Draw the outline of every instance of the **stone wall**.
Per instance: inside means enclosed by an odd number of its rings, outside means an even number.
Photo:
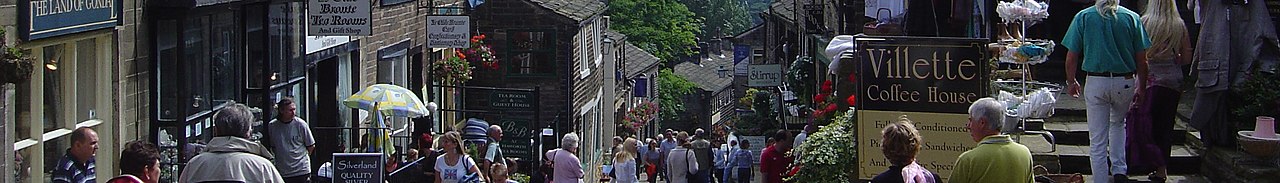
[[[378,67],[378,49],[408,40],[411,49],[425,44],[425,24],[426,10],[416,8],[420,1],[412,1],[406,3],[382,6],[379,2],[375,2],[372,8],[373,26],[373,34],[369,36],[357,36],[352,39],[360,39],[360,79],[361,88],[377,83]],[[411,52],[404,54],[409,58],[414,55],[422,52]]]

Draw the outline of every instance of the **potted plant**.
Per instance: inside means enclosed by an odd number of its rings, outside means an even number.
[[[1271,158],[1280,155],[1280,140],[1274,133],[1274,117],[1280,117],[1280,74],[1261,72],[1253,72],[1240,86],[1238,91],[1242,98],[1244,106],[1234,109],[1235,119],[1241,127],[1256,126],[1252,131],[1243,130],[1236,133],[1239,144],[1244,151],[1256,157],[1263,158]],[[1259,132],[1264,134],[1254,134]]]
[[[27,81],[30,77],[33,70],[34,59],[27,56],[17,48],[9,47],[4,39],[5,31],[0,28],[0,83],[21,83]]]
[[[626,132],[633,134],[646,125],[650,121],[652,121],[658,112],[658,108],[657,104],[650,101],[644,101],[637,106],[631,109],[625,113],[622,124],[625,129],[629,131]]]
[[[823,127],[797,148],[792,150],[803,148],[804,152],[793,152],[804,154],[792,164],[793,169],[798,169],[795,174],[788,178],[788,181],[797,182],[820,183],[830,182],[835,183],[858,179],[857,169],[849,167],[858,164],[857,141],[856,133],[848,133],[856,130],[857,119],[856,112],[851,108],[846,111],[835,111],[833,122]]]
[[[465,61],[466,56],[460,53],[458,53],[451,56],[432,65],[432,71],[435,73],[436,77],[434,77],[435,81],[445,84],[456,85],[454,86],[461,85],[472,78],[472,67],[469,62]]]

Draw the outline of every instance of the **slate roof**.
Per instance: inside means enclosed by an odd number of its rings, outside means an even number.
[[[605,10],[606,4],[598,0],[529,0],[533,3],[553,11],[561,15],[579,22],[583,21],[591,17],[601,13]]]
[[[795,22],[795,10],[796,12],[795,4],[791,1],[780,1],[770,4],[770,10],[763,13],[771,14],[775,14],[779,16],[788,21]]]
[[[660,60],[655,56],[629,42],[625,43],[625,58],[627,62],[625,66],[626,76],[629,78],[636,77],[650,67],[654,67],[659,64]],[[656,76],[648,76],[652,78]]]
[[[717,92],[727,88],[732,85],[733,77],[732,71],[734,67],[732,62],[734,57],[732,51],[727,51],[724,58],[721,58],[717,55],[711,55],[712,60],[708,61],[704,60],[701,66],[691,62],[680,63],[673,68],[674,73],[682,76],[694,83],[701,89],[708,91]],[[729,77],[721,78],[718,73],[720,66],[724,66],[724,68],[730,70]]]

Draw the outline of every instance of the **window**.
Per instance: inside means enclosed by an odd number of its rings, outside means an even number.
[[[209,44],[214,40],[207,40],[209,21],[207,16],[192,17],[187,19],[183,27],[183,50],[185,66],[184,67],[185,73],[182,73],[188,94],[179,100],[182,101],[188,101],[175,107],[183,107],[188,109],[184,116],[189,116],[199,114],[199,112],[207,111],[211,109],[211,86],[212,84],[210,76],[210,55]]]
[[[548,31],[514,31],[508,34],[508,44],[511,49],[507,49],[510,61],[508,73],[515,76],[542,75],[554,75],[556,70],[555,61],[555,46],[554,35]]]
[[[244,18],[246,28],[245,33],[246,39],[246,52],[247,64],[245,68],[245,83],[248,88],[268,88],[266,80],[260,78],[269,78],[267,71],[263,66],[267,64],[268,53],[267,48],[268,41],[266,35],[265,23],[262,18]],[[257,4],[255,5],[250,5],[245,8],[245,17],[267,17],[264,5]]]
[[[239,34],[236,34],[238,28],[234,21],[239,19],[232,12],[226,12],[214,16],[211,33],[212,66],[210,67],[213,80],[211,99],[213,101],[212,105],[219,105],[239,98],[240,88],[239,80],[233,79],[222,79],[225,78],[234,78],[240,74],[241,63],[239,50],[234,48],[239,44]]]
[[[156,62],[159,67],[155,71],[158,76],[157,85],[154,89],[159,97],[158,102],[159,118],[163,120],[170,120],[179,118],[182,108],[178,108],[179,100],[179,89],[186,88],[180,85],[182,82],[177,79],[164,79],[167,78],[178,78],[180,72],[178,62],[179,64],[178,34],[177,29],[178,21],[170,19],[158,21],[156,30],[157,38],[157,57]]]
[[[102,61],[98,60],[96,39],[87,39],[85,40],[77,41],[76,46],[77,64],[77,74],[75,82],[77,103],[76,107],[75,120],[76,122],[97,118],[98,109],[97,103],[98,95],[98,79],[99,73],[97,68]]]
[[[42,48],[44,65],[43,70],[43,100],[41,104],[43,112],[43,131],[48,132],[68,127],[69,125],[60,113],[64,105],[62,98],[63,85],[61,81],[63,72],[59,71],[59,67],[69,65],[72,60],[68,59],[65,52],[67,50],[62,43],[57,45],[47,46]]]

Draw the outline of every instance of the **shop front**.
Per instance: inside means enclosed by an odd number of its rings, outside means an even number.
[[[13,166],[17,171],[11,174],[7,168],[5,175],[16,175],[15,179],[0,179],[18,182],[43,182],[52,180],[51,173],[59,160],[65,156],[71,146],[71,132],[81,127],[93,128],[100,138],[99,143],[104,145],[97,150],[97,167],[115,167],[111,157],[117,157],[115,147],[107,144],[115,144],[115,138],[108,138],[119,135],[118,125],[114,125],[113,92],[112,80],[116,43],[113,28],[120,23],[119,1],[80,0],[66,1],[31,0],[18,0],[15,14],[5,14],[0,16],[17,17],[15,22],[0,22],[0,25],[16,23],[16,31],[12,31],[22,41],[13,41],[8,43],[21,43],[14,46],[27,57],[33,59],[28,79],[1,90],[0,103],[8,107],[0,107],[1,119],[5,124],[4,138],[9,144],[4,146],[5,164]],[[112,168],[100,168],[97,172],[98,181],[119,173]],[[67,3],[76,4],[78,8],[66,9]],[[21,162],[14,161],[15,156],[21,157]]]
[[[266,133],[262,127],[275,116],[274,102],[285,97],[294,98],[298,107],[297,116],[310,120],[314,104],[306,80],[310,62],[307,58],[306,39],[303,21],[305,14],[305,2],[245,1],[226,0],[222,1],[194,0],[190,1],[154,1],[147,5],[153,15],[149,20],[153,35],[150,39],[153,61],[151,66],[152,124],[151,135],[168,161],[162,162],[162,182],[172,181],[188,159],[198,154],[206,141],[212,137],[212,116],[214,112],[233,103],[241,103],[255,109],[256,128],[251,138],[256,140]]]

